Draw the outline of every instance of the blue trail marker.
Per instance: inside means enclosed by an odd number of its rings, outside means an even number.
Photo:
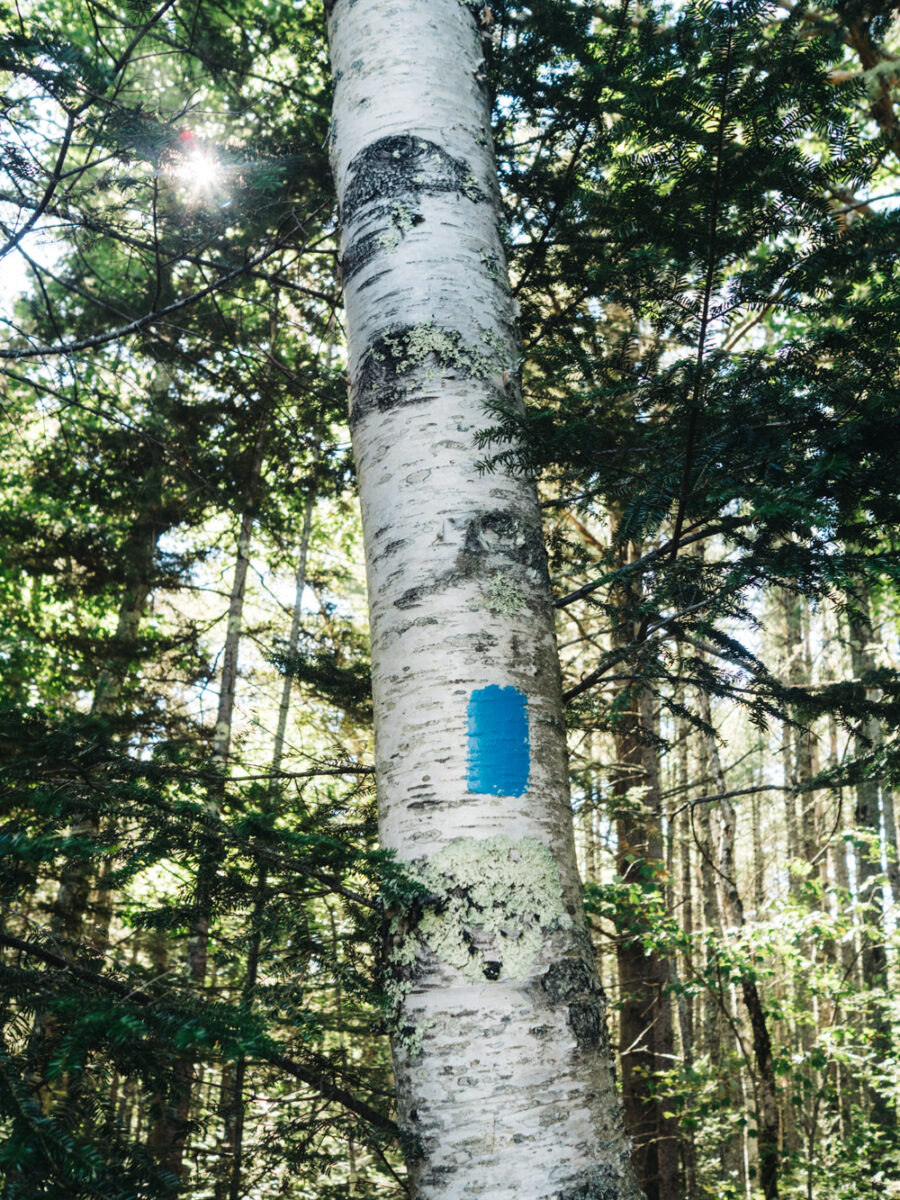
[[[530,768],[530,753],[526,696],[516,688],[492,685],[473,691],[468,704],[468,789],[473,793],[515,796],[523,794],[527,788]]]

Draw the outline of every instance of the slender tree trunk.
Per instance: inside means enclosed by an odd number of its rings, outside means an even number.
[[[694,933],[694,897],[691,848],[691,821],[690,810],[685,801],[688,783],[689,727],[685,720],[680,720],[677,750],[676,783],[678,800],[676,805],[685,804],[684,811],[678,816],[676,827],[679,852],[681,926],[685,936],[685,946],[683,954],[682,983],[694,980],[692,941]],[[695,1060],[693,997],[680,987],[677,991],[679,1023],[685,1074],[689,1075],[693,1068]],[[692,1122],[691,1127],[682,1129],[681,1148],[684,1182],[684,1200],[697,1200],[697,1162],[695,1133]]]
[[[621,937],[616,945],[620,996],[619,1039],[624,1119],[634,1144],[633,1159],[638,1179],[649,1200],[678,1200],[678,1146],[673,1118],[664,1115],[669,1105],[657,1095],[656,1074],[673,1068],[674,1050],[671,1005],[667,987],[671,969],[661,953],[645,950],[643,936]],[[663,858],[658,757],[656,749],[649,741],[652,734],[652,698],[644,691],[630,712],[624,713],[616,727],[615,742],[619,776],[613,788],[617,801],[617,871],[627,885],[637,885],[647,895],[660,892]]]
[[[876,1063],[881,1064],[892,1054],[892,1041],[890,1023],[886,1012],[887,982],[886,928],[883,896],[879,883],[882,873],[883,840],[879,799],[879,782],[871,775],[866,775],[856,784],[856,854],[858,874],[858,895],[863,917],[861,932],[861,967],[863,986],[871,995],[868,1017],[873,1031],[873,1050]],[[873,636],[868,596],[862,588],[857,588],[854,598],[858,613],[850,619],[850,651],[853,676],[858,680],[872,672],[876,666],[871,647]],[[881,741],[880,723],[873,716],[861,720],[854,747],[856,757],[862,757]],[[879,1087],[869,1086],[872,1120],[880,1125],[894,1124],[895,1115],[892,1105]],[[867,688],[870,697],[876,694]]]
[[[770,1037],[766,1015],[755,977],[745,972],[739,982],[750,1025],[757,1073],[756,1085],[759,1169],[760,1183],[766,1200],[777,1200],[779,1192],[779,1118],[776,1082]],[[707,732],[707,754],[715,792],[721,796],[718,807],[719,825],[719,840],[716,868],[722,899],[722,906],[730,924],[740,931],[745,925],[743,903],[737,886],[734,855],[736,818],[734,808],[727,796],[727,786],[714,735]],[[701,717],[711,727],[711,715],[708,694],[700,692]]]
[[[710,982],[704,997],[701,1020],[701,1041],[703,1053],[714,1066],[720,1058],[722,1046],[722,1010],[713,993],[713,980],[718,947],[723,935],[721,914],[719,908],[714,862],[713,836],[709,805],[702,802],[694,811],[691,819],[692,831],[699,853],[699,875],[701,908],[703,919],[705,954],[704,966]]]
[[[230,754],[242,622],[253,527],[256,516],[259,487],[265,448],[267,413],[265,408],[261,414],[247,488],[247,504],[241,518],[229,604],[216,718],[211,748],[211,759],[215,778],[207,793],[205,823],[212,832],[220,818]],[[193,1103],[199,1081],[196,1059],[189,1053],[176,1058],[173,1068],[173,1096],[160,1125],[152,1131],[151,1143],[162,1163],[175,1177],[181,1177]],[[220,842],[212,837],[200,854],[187,952],[187,976],[192,990],[197,996],[203,993],[209,964],[210,917],[220,854]]]
[[[765,871],[762,842],[760,796],[758,792],[754,792],[751,797],[753,884],[753,891],[756,920],[762,920],[765,912],[766,895],[765,886]]]
[[[733,1061],[737,1046],[730,1015],[731,988],[718,966],[725,936],[710,804],[705,802],[697,806],[691,819],[693,839],[698,849],[701,905],[703,916],[705,952],[705,970],[708,982],[704,993],[701,1026],[701,1046],[712,1073],[718,1072],[717,1083],[718,1103],[723,1113],[734,1111],[738,1104],[738,1090],[733,1074],[724,1064]],[[727,1179],[740,1184],[743,1171],[743,1158],[736,1130],[726,1131],[717,1148],[722,1168]],[[711,792],[717,791],[713,766],[709,763],[708,740],[703,738],[704,774]]]
[[[786,838],[789,870],[788,887],[792,895],[798,891],[799,879],[794,868],[801,856],[801,841],[797,809],[802,800],[798,795],[799,781],[797,772],[798,758],[796,752],[798,732],[788,720],[781,724],[782,735],[781,750],[783,771]],[[786,683],[798,682],[800,643],[799,600],[795,594],[785,589],[777,589],[775,601],[778,618],[778,639],[781,663],[781,674]]]
[[[583,792],[583,804],[581,816],[581,827],[583,842],[583,875],[586,883],[599,883],[598,870],[598,853],[596,825],[598,805],[598,792],[596,784],[596,776],[594,738],[593,731],[585,732],[583,753],[585,762]]]
[[[236,1062],[227,1100],[223,1144],[223,1156],[229,1165],[216,1182],[215,1200],[239,1200],[242,1181],[244,1146],[246,1059],[241,1055]],[[246,970],[242,994],[242,1003],[248,1010],[252,1005],[258,977],[267,876],[266,867],[260,867],[257,888],[257,898],[253,910]],[[310,498],[305,509],[295,582],[295,598],[287,648],[289,658],[295,654],[298,646],[302,611],[302,597],[306,585],[308,553],[311,529],[313,502]],[[282,762],[293,680],[288,671],[283,680],[271,766],[271,792],[274,798]]]
[[[845,836],[848,823],[846,817],[847,802],[843,789],[837,792],[837,801],[840,806],[839,824],[831,846],[829,860],[837,895],[837,903],[852,910],[852,901],[848,863],[849,846]],[[852,1070],[846,1064],[838,1062],[835,1066],[836,1084],[840,1116],[840,1131],[843,1138],[851,1135],[853,1118],[851,1100],[855,1085]],[[842,981],[852,980],[858,956],[855,931],[852,926],[848,934],[841,938],[836,951],[840,964]],[[831,718],[831,761],[836,764],[839,760],[837,745],[837,722]]]
[[[308,554],[311,533],[314,499],[311,495],[305,506],[295,580],[295,596],[287,648],[288,658],[295,656],[298,647],[302,612],[302,598],[306,586]],[[277,777],[281,770],[293,682],[291,674],[286,672],[283,681],[278,713],[276,732],[274,740],[271,769],[272,787],[277,787]]]
[[[149,461],[139,487],[145,508],[135,520],[122,553],[123,591],[117,613],[116,629],[108,663],[99,673],[90,708],[94,716],[114,717],[120,704],[122,689],[129,670],[134,666],[139,629],[152,587],[154,561],[159,538],[167,525],[160,519],[161,465],[155,442],[147,442]],[[106,861],[97,880],[94,854],[66,859],[52,907],[50,925],[55,945],[72,961],[86,956],[98,958],[106,952],[111,914],[111,896],[107,884],[111,867]],[[42,1010],[35,1017],[29,1053],[32,1065],[27,1075],[45,1110],[50,1113],[54,1090],[68,1092],[68,1110],[76,1115],[79,1110],[77,1091],[81,1084],[79,1075],[60,1082],[55,1089],[46,1088],[46,1066],[59,1036],[55,1020]],[[71,824],[70,837],[95,843],[102,826],[95,812],[86,812]],[[169,369],[158,363],[148,393],[153,408],[162,407],[173,378]],[[94,914],[85,937],[85,923],[89,913]]]
[[[889,780],[885,779],[881,783],[882,816],[887,864],[887,873],[890,895],[887,899],[895,905],[900,905],[900,858],[898,858],[898,838],[893,789]],[[878,726],[879,745],[882,737],[881,722]]]
[[[158,516],[161,497],[161,464],[159,449],[150,441],[146,449],[150,459],[140,487],[144,500],[144,510],[135,522],[123,552],[123,591],[119,606],[109,663],[100,670],[92,698],[91,711],[95,716],[114,717],[120,705],[122,691],[128,671],[134,666],[138,634],[152,588],[154,563],[159,538],[167,526]],[[102,888],[91,890],[96,878],[86,860],[70,860],[63,870],[53,909],[52,927],[55,940],[70,956],[77,956],[82,950],[84,919],[90,907],[100,907],[92,932],[91,949],[102,954],[108,935],[108,896]],[[162,405],[172,381],[171,371],[157,364],[149,390],[151,408]],[[100,823],[94,814],[87,814],[70,830],[74,836],[95,839],[100,829]]]
[[[690,746],[689,729],[686,721],[681,721],[676,775],[678,791],[676,808],[685,805],[677,822],[680,874],[681,925],[687,939],[683,954],[685,979],[693,979],[694,969],[692,938],[695,932],[693,870],[691,847],[692,841],[690,806],[686,802],[689,773],[688,767]],[[685,1002],[687,1042],[691,1044],[693,1054],[694,1030],[694,1015],[692,998],[686,995]]]
[[[479,473],[477,433],[492,422],[486,404],[518,403],[519,346],[502,245],[482,50],[474,9],[455,0],[333,0],[328,13],[334,83],[332,151],[340,214],[351,389],[350,420],[359,480],[369,595],[381,842],[424,888],[420,904],[397,905],[388,919],[386,960],[394,1006],[392,1038],[400,1123],[409,1139],[411,1190],[417,1200],[489,1195],[495,1200],[632,1199],[638,1195],[613,1087],[601,997],[581,904],[568,793],[563,711],[552,605],[535,485],[521,474]]]
[[[344,1023],[343,989],[341,984],[340,957],[340,944],[333,910],[329,904],[327,907],[332,938],[332,952],[337,969],[335,973],[335,1012],[339,1044],[339,1055],[342,1069],[346,1075],[348,1061]],[[352,1196],[357,1194],[359,1181],[356,1160],[355,1141],[352,1129],[348,1130],[347,1140],[348,1194]]]
[[[802,704],[792,707],[794,725],[784,725],[787,737],[784,749],[786,797],[789,822],[792,812],[797,823],[793,833],[788,829],[788,842],[794,842],[789,887],[795,901],[809,907],[805,884],[811,882],[821,831],[821,804],[818,793],[811,791],[809,785],[817,771],[815,738]],[[800,1048],[800,1061],[785,1082],[790,1089],[781,1107],[784,1151],[795,1152],[802,1150],[805,1140],[804,1127],[813,1115],[807,1099],[817,1091],[817,1073],[809,1067],[816,1033],[809,1019],[814,1002],[808,983],[808,967],[802,966],[791,974],[790,988],[793,994],[792,1012],[796,1014],[792,1034]],[[808,601],[796,592],[784,588],[778,593],[781,611],[782,671],[785,682],[797,688],[807,687],[813,678],[809,639],[810,615]],[[801,942],[804,958],[809,961],[816,949],[805,935]]]
[[[820,810],[817,792],[810,790],[809,785],[818,772],[817,751],[817,739],[807,714],[803,714],[803,728],[795,730],[795,746],[796,776],[800,790],[800,821],[801,853],[806,864],[813,866],[818,850],[821,831],[819,822]],[[810,686],[813,681],[810,630],[811,615],[809,601],[805,598],[798,600],[799,641],[796,671],[791,681],[803,686]]]
[[[215,1200],[239,1200],[242,1190],[245,1114],[244,1088],[246,1081],[246,1059],[242,1054],[234,1065],[233,1077],[227,1090],[225,1133],[223,1141],[223,1168],[216,1182]],[[251,918],[250,942],[241,1001],[246,1009],[251,1009],[258,979],[262,934],[261,927],[265,908],[267,873],[265,867],[260,867],[257,885],[257,898]]]

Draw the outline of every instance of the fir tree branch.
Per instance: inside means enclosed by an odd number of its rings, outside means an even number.
[[[512,290],[516,296],[524,287],[536,266],[545,258],[549,247],[550,236],[570,195],[570,181],[581,158],[587,139],[593,128],[594,117],[593,112],[584,122],[560,182],[560,193],[554,203],[537,243],[532,246],[529,260]],[[606,61],[606,67],[610,68],[627,25],[630,0],[622,1],[616,25],[616,35],[612,42]]]
[[[789,792],[793,790],[790,786],[769,784],[733,790],[694,798],[667,812],[667,819],[671,820],[682,812],[692,808],[697,805],[713,803],[726,799],[772,791],[779,792]]]
[[[75,131],[77,119],[100,97],[90,93],[82,103],[67,113],[66,126],[50,178],[40,199],[21,229],[10,234],[6,244],[0,250],[0,259],[4,258],[32,230],[51,202],[59,185],[65,177],[64,167]],[[112,74],[116,78],[128,63],[134,51],[149,31],[177,0],[165,0],[161,7],[139,28],[113,66]]]
[[[20,230],[10,233],[7,242],[0,250],[0,259],[4,258],[34,227],[50,203],[62,178],[63,168],[75,128],[76,114],[69,114],[65,130],[50,179],[42,196],[35,206],[30,216]]]
[[[292,237],[283,236],[251,258],[244,264],[233,269],[198,291],[159,310],[147,314],[119,328],[63,345],[32,347],[24,350],[10,351],[0,351],[0,359],[19,361],[23,359],[65,355],[87,349],[94,349],[129,336],[161,321],[173,313],[182,310],[217,291],[233,280],[247,273],[288,244]]]
[[[314,1088],[324,1098],[336,1102],[393,1138],[400,1139],[400,1130],[397,1124],[331,1081],[288,1058],[280,1055],[266,1056],[264,1061],[283,1070],[284,1072]]]
[[[677,556],[686,509],[691,491],[690,476],[692,470],[700,415],[702,376],[711,303],[717,260],[718,226],[723,164],[725,132],[728,124],[728,88],[730,80],[733,43],[733,25],[729,30],[727,53],[723,74],[721,110],[717,134],[716,163],[711,202],[708,258],[695,368],[696,374],[691,399],[681,486],[675,518],[670,558],[673,562]],[[729,18],[733,15],[729,3]]]
[[[154,998],[147,993],[133,988],[113,978],[90,971],[71,962],[60,954],[55,954],[34,943],[0,932],[0,945],[21,952],[73,977],[100,987],[122,998],[131,1000],[141,1005],[148,1005],[154,1003]]]
[[[691,544],[705,540],[719,533],[725,533],[753,524],[753,518],[746,518],[726,521],[686,537],[682,536],[676,545],[674,538],[667,540],[658,547],[637,559],[607,574],[556,600],[555,607],[563,608],[576,601],[584,598],[600,588],[618,581],[630,574],[638,571],[674,550],[679,550]],[[695,529],[696,525],[688,528]]]
[[[400,1131],[396,1123],[326,1077],[283,1055],[275,1053],[257,1056],[257,1065],[272,1065],[313,1088],[321,1097],[339,1104],[392,1137],[399,1138]],[[142,1006],[149,1006],[158,1003],[155,998],[120,981],[78,966],[60,955],[54,954],[31,942],[0,932],[0,945],[16,950],[40,961],[53,968]]]

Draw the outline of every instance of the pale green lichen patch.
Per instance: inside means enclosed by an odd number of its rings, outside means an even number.
[[[406,232],[413,228],[415,221],[415,215],[410,206],[402,202],[398,202],[393,205],[392,209],[391,218],[394,225],[402,232]]]
[[[388,252],[396,249],[400,242],[401,236],[413,228],[416,223],[416,216],[410,206],[402,202],[395,202],[392,206],[389,227],[378,236],[377,241],[378,247]]]
[[[555,930],[572,928],[572,920],[564,908],[559,873],[548,848],[537,839],[526,837],[516,842],[504,834],[482,839],[456,839],[428,861],[404,865],[393,886],[396,898],[387,927],[387,948],[382,982],[387,1029],[395,1047],[414,1057],[419,1054],[431,1022],[408,1000],[431,954],[475,982],[525,978],[547,935]]]
[[[397,406],[418,403],[424,398],[418,385],[427,384],[439,376],[450,378],[457,376],[479,379],[499,394],[504,393],[516,360],[514,351],[508,341],[495,331],[479,329],[479,344],[467,341],[458,330],[443,328],[431,321],[414,325],[397,327],[374,338],[362,358],[354,384],[350,420],[352,426],[372,411],[384,412]],[[387,238],[383,248],[393,245],[393,233],[400,239],[403,230],[395,226],[378,236]],[[409,375],[419,375],[415,382],[408,380]],[[413,214],[414,225],[418,218]]]
[[[429,861],[413,868],[416,878],[432,896],[414,932],[437,957],[475,982],[495,978],[523,979],[540,950],[547,932],[571,924],[564,907],[558,870],[547,847],[533,837],[514,841],[504,834],[482,839],[460,839],[451,843]]]
[[[497,331],[484,327],[480,327],[479,332],[481,339],[492,351],[503,365],[505,373],[514,373],[520,365],[520,358],[511,352],[508,339]]]
[[[482,249],[480,252],[480,259],[488,275],[493,279],[498,279],[500,275],[500,265],[499,260],[496,254],[490,251]]]
[[[382,340],[382,347],[388,350],[392,356],[394,369],[397,375],[420,367],[432,358],[442,367],[462,372],[470,376],[487,380],[493,377],[501,367],[497,360],[495,347],[484,337],[490,348],[490,354],[464,342],[458,331],[441,328],[428,321],[385,336]]]
[[[408,1020],[404,1023],[398,1021],[393,1032],[393,1042],[395,1049],[399,1048],[404,1050],[412,1058],[418,1057],[422,1051],[425,1033],[436,1023],[425,1018],[420,1017],[415,1024]]]
[[[485,607],[490,611],[501,615],[512,616],[523,609],[526,605],[527,601],[525,594],[519,586],[510,580],[500,571],[496,571],[491,577],[487,585]]]
[[[472,172],[468,172],[463,178],[461,190],[465,196],[475,202],[477,202],[483,198],[483,194],[479,186],[477,178]]]
[[[390,252],[398,247],[400,240],[400,231],[395,227],[391,226],[386,230],[379,234],[377,238],[377,243],[380,249]]]

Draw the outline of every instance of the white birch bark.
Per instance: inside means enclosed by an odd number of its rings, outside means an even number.
[[[334,0],[327,6],[335,91],[331,151],[340,207],[353,437],[359,479],[369,591],[381,840],[429,893],[422,902],[395,908],[387,935],[400,1126],[407,1132],[413,1196],[420,1200],[489,1196],[494,1200],[635,1200],[638,1195],[610,1072],[602,998],[583,921],[568,797],[564,723],[552,607],[534,482],[479,470],[475,434],[492,423],[485,404],[497,399],[517,402],[518,338],[498,224],[497,186],[475,10],[455,0]]]

